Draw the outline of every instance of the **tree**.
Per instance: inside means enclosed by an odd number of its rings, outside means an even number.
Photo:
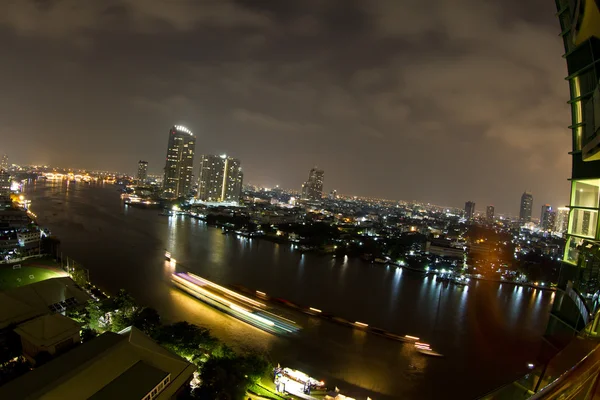
[[[135,312],[138,308],[132,296],[128,292],[123,289],[121,289],[118,293],[113,299],[114,305],[116,311],[122,313],[124,317],[128,318],[132,318]]]
[[[149,336],[153,336],[153,334],[158,328],[160,324],[160,317],[158,313],[155,309],[146,307],[142,309],[142,310],[135,314],[132,320],[132,325],[141,330]]]
[[[85,320],[88,327],[93,330],[99,332],[103,332],[107,330],[105,319],[106,312],[103,308],[101,303],[93,300],[89,300],[86,309],[87,314]]]
[[[154,338],[162,345],[172,350],[178,354],[196,363],[203,359],[215,349],[219,346],[219,341],[211,335],[209,330],[205,328],[190,324],[184,321],[168,325],[159,327],[154,334]]]
[[[262,377],[272,370],[272,366],[270,362],[263,355],[255,353],[251,353],[243,357],[240,367],[243,371],[244,375],[253,383],[258,383]]]
[[[235,355],[228,357],[212,357],[201,366],[200,377],[202,384],[195,394],[201,399],[241,399],[252,385],[256,383],[266,374],[270,371],[271,365],[264,356],[256,353],[250,353],[243,356]]]
[[[207,362],[203,364],[200,374],[202,384],[195,393],[199,399],[233,400],[242,399],[251,383],[250,379],[246,377],[240,363],[240,359],[236,358],[225,358],[211,357]]]

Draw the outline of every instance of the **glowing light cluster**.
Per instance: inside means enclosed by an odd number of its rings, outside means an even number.
[[[193,135],[193,133],[187,128],[183,126],[179,125],[176,125],[174,126],[176,130],[182,132],[186,133],[190,135]]]

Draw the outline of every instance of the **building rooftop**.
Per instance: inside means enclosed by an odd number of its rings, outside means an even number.
[[[122,374],[112,381],[106,386],[90,397],[89,400],[103,400],[126,399],[143,399],[149,393],[162,381],[170,374],[153,366],[143,361],[139,361]]]
[[[170,375],[170,383],[154,398],[159,400],[171,398],[181,386],[192,377],[195,366],[160,346],[136,328],[129,328],[119,334],[108,332],[71,350],[38,368],[0,387],[0,399],[59,399],[63,400],[90,399],[105,399],[111,397],[115,399],[143,398],[148,392],[141,396],[136,395],[147,389],[152,390],[160,381],[158,377]],[[114,395],[116,389],[125,390],[117,396]]]
[[[77,285],[74,281],[67,277],[58,277],[7,290],[0,292],[0,329],[3,329],[12,324],[18,324],[38,316],[59,311],[70,306],[86,304],[91,297]]]
[[[75,321],[58,313],[54,314],[47,314],[36,318],[19,325],[15,330],[15,332],[32,343],[38,346],[49,346],[66,339],[72,336],[80,331],[80,325]]]

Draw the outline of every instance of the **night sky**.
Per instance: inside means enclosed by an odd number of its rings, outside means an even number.
[[[560,207],[567,203],[570,141],[566,69],[553,0],[296,0],[140,0],[56,1],[4,0],[0,2],[0,153],[8,152],[11,162],[134,172],[138,159],[148,160],[151,174],[163,171],[169,127],[184,124],[197,135],[196,154],[226,153],[242,160],[246,183],[299,189],[314,164],[325,170],[325,190],[337,189],[339,193],[427,202],[462,207],[467,199],[475,201],[479,212],[492,203],[499,213],[517,214],[522,191],[531,190],[534,195],[534,218],[544,202]]]

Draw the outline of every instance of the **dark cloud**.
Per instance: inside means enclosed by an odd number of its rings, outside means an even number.
[[[65,151],[69,152],[68,165],[133,171],[138,158],[149,159],[151,172],[159,173],[164,159],[167,129],[174,123],[187,124],[198,136],[198,153],[226,152],[242,158],[247,182],[298,188],[311,166],[316,164],[326,169],[326,187],[345,193],[458,205],[469,199],[477,202],[479,209],[494,203],[500,212],[517,213],[521,191],[532,190],[537,204],[548,202],[558,206],[566,203],[570,140],[565,68],[553,3],[541,0],[492,2],[472,0],[418,0],[320,1],[170,0],[38,1],[10,0],[0,3],[0,43],[4,51],[1,73],[0,128],[4,145],[15,161],[66,164]]]

